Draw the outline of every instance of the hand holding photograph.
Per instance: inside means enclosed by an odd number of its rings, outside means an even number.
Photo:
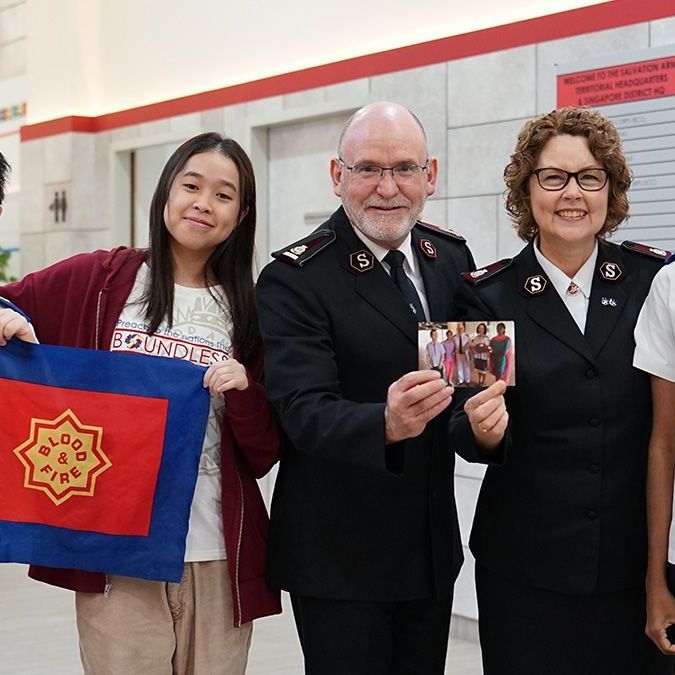
[[[486,387],[500,379],[506,382],[507,386],[515,386],[515,321],[499,320],[489,321],[469,321],[463,322],[451,321],[440,323],[423,322],[418,324],[418,357],[420,369],[431,369],[439,371],[446,382],[457,387]]]

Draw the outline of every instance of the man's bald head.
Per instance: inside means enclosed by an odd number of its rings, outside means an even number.
[[[377,102],[361,108],[349,118],[340,139],[339,155],[331,159],[330,170],[335,194],[341,199],[345,211],[352,225],[373,241],[387,248],[396,248],[405,240],[422,211],[426,198],[435,192],[438,158],[428,156],[426,137],[419,119],[404,106],[388,102]]]
[[[345,124],[341,133],[338,145],[338,156],[343,157],[345,143],[349,141],[352,133],[359,133],[363,128],[376,123],[399,123],[412,122],[417,127],[424,145],[426,154],[427,140],[426,133],[422,124],[418,117],[406,107],[399,104],[385,101],[381,101],[364,106],[353,113]]]

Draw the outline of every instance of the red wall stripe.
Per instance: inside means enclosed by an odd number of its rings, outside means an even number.
[[[98,127],[97,123],[100,118],[81,116],[68,116],[31,125],[26,125],[21,127],[21,141],[70,132],[94,132],[98,131]]]
[[[250,82],[93,117],[70,116],[21,127],[21,140],[26,141],[67,132],[98,132],[239,103],[330,85],[355,79],[389,73],[532,44],[674,16],[675,12],[670,2],[662,0],[614,0],[605,3],[403,47],[265,78]]]

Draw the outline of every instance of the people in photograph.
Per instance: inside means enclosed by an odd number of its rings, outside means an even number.
[[[3,343],[12,338],[34,340],[33,329],[41,343],[114,351],[124,349],[125,340],[116,339],[132,324],[134,334],[154,338],[135,342],[136,348],[163,342],[169,352],[172,341],[200,337],[200,363],[209,362],[203,380],[211,395],[211,408],[189,520],[183,580],[176,584],[62,569],[30,568],[32,577],[76,591],[76,614],[82,664],[86,675],[153,673],[244,675],[254,618],[280,612],[279,594],[265,580],[267,513],[256,481],[276,462],[280,442],[274,414],[261,385],[263,363],[252,274],[256,211],[255,181],[251,162],[239,144],[216,133],[204,133],[187,140],[173,153],[162,170],[150,207],[150,249],[141,250],[122,247],[72,257],[0,288],[0,295],[29,314],[32,325],[13,309],[0,309],[0,334]]]
[[[664,654],[675,655],[675,645],[671,641],[674,633],[667,634],[668,627],[675,625],[675,539],[672,522],[673,510],[673,483],[675,475],[675,267],[672,257],[667,265],[657,273],[639,317],[634,334],[636,344],[633,365],[650,374],[653,405],[653,424],[649,449],[647,493],[648,539],[648,563],[646,581],[647,603],[646,632]]]
[[[526,247],[515,257],[489,267],[482,274],[466,276],[457,301],[461,315],[474,321],[502,315],[514,319],[523,353],[516,363],[516,385],[505,394],[510,418],[507,459],[502,467],[488,467],[480,492],[469,545],[475,557],[480,639],[485,675],[568,675],[572,674],[653,675],[673,672],[673,662],[656,649],[644,633],[646,549],[645,487],[651,418],[650,377],[632,366],[633,329],[652,279],[663,263],[663,252],[633,243],[615,244],[606,240],[628,216],[627,194],[631,178],[616,127],[598,112],[584,108],[563,108],[532,119],[523,126],[505,172],[507,209]]]
[[[471,352],[470,348],[471,338],[465,331],[465,324],[462,322],[457,322],[457,332],[453,338],[457,379],[457,385],[467,385],[471,383],[471,375],[470,360]]]
[[[425,132],[418,118],[401,105],[379,101],[356,111],[346,123],[330,167],[333,189],[343,204],[315,232],[275,253],[275,260],[263,269],[256,288],[266,355],[266,385],[289,441],[284,450],[272,501],[269,576],[271,584],[289,591],[307,672],[325,675],[405,673],[444,674],[454,583],[463,559],[453,488],[454,448],[458,445],[468,459],[477,460],[498,452],[506,418],[502,383],[481,392],[465,403],[483,429],[475,445],[470,432],[450,446],[447,424],[453,390],[436,370],[418,370],[418,321],[439,322],[457,314],[453,299],[463,270],[473,268],[473,259],[462,236],[418,221],[427,197],[435,192],[438,160],[428,152]]]
[[[445,381],[452,385],[455,365],[455,347],[453,339],[453,334],[452,330],[448,329],[445,334],[446,336],[442,343],[445,353],[444,364]]]
[[[426,346],[425,350],[428,368],[435,370],[440,373],[443,378],[444,372],[445,350],[442,343],[438,342],[438,333],[437,329],[432,329],[430,332],[430,341]]]
[[[506,326],[504,322],[499,322],[496,327],[498,334],[490,339],[490,370],[495,378],[508,382],[511,368],[511,354],[512,340],[506,333]]]
[[[487,325],[484,323],[479,323],[476,327],[476,334],[470,343],[474,366],[477,376],[479,386],[485,386],[488,369],[488,365],[490,353],[490,340],[487,335]]]

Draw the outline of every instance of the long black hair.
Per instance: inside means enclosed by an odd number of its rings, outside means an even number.
[[[0,206],[3,203],[5,195],[5,187],[8,176],[10,172],[10,166],[4,156],[0,152]]]
[[[238,143],[215,132],[207,132],[194,137],[182,144],[170,157],[163,169],[151,202],[149,218],[150,244],[150,283],[143,297],[146,307],[145,317],[149,322],[149,332],[153,334],[164,320],[172,326],[174,297],[174,266],[170,243],[170,236],[165,223],[164,213],[171,187],[176,177],[191,157],[204,152],[217,151],[232,160],[238,170],[240,187],[239,207],[240,221],[228,238],[217,246],[208,259],[204,269],[204,284],[207,289],[211,279],[221,286],[229,303],[229,311],[233,325],[233,340],[240,360],[246,361],[252,358],[260,336],[255,301],[252,271],[256,221],[256,192],[254,172],[250,159]]]

